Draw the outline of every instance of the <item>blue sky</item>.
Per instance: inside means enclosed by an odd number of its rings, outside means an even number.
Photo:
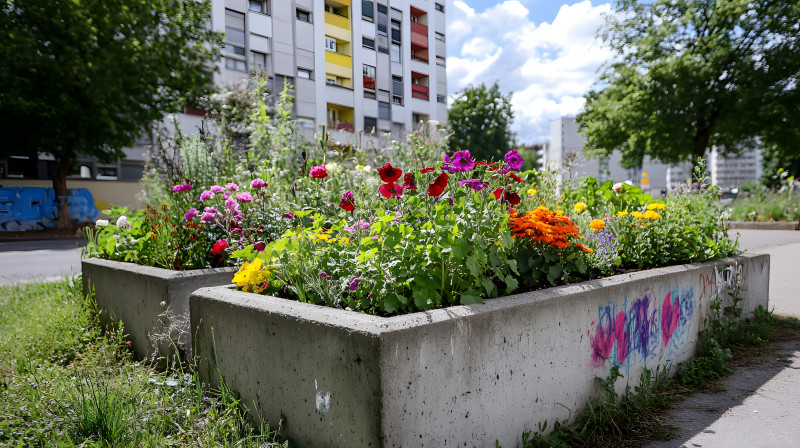
[[[613,55],[595,40],[596,29],[605,21],[603,15],[612,12],[611,4],[593,0],[576,1],[530,0],[447,0],[446,8],[447,26],[447,51],[448,89],[451,97],[459,90],[470,84],[491,84],[498,80],[500,88],[504,93],[513,92],[512,103],[515,115],[513,128],[521,142],[528,144],[549,140],[550,121],[564,115],[575,115],[584,105],[583,97],[597,77],[597,69]]]

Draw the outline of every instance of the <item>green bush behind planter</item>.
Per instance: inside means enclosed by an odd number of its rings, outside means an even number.
[[[600,390],[594,378],[607,376],[612,366],[618,366],[632,387],[643,367],[674,366],[692,356],[712,301],[732,302],[729,292],[736,290],[746,313],[768,303],[769,255],[742,255],[703,263],[658,268],[487,300],[484,304],[458,306],[390,317],[382,317],[233,290],[230,286],[196,290],[190,299],[192,326],[202,374],[211,382],[221,377],[259,417],[271,422],[284,418],[284,433],[298,446],[493,446],[496,440],[503,446],[516,446],[522,433],[533,429],[536,422],[573,419]],[[621,393],[626,381],[616,383]]]

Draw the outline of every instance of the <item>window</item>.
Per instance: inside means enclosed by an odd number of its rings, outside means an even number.
[[[365,90],[363,94],[363,97],[366,99],[376,99],[376,95],[375,92]]]
[[[229,10],[226,10],[225,25],[225,44],[226,52],[232,54],[239,56],[245,56],[244,14]]]
[[[299,68],[297,70],[297,76],[298,78],[309,79],[313,79],[312,76],[312,71],[307,69]]]
[[[376,73],[376,68],[372,66],[364,64],[363,67],[363,81],[364,89],[374,91],[376,87],[375,83]]]
[[[337,80],[335,77],[331,78],[332,77],[327,77],[326,80],[326,84],[329,85],[337,85]]]
[[[362,0],[362,17],[366,20],[373,21],[374,17],[374,5],[373,1],[367,0]]]
[[[377,30],[378,33],[385,36],[387,35],[388,21],[388,17],[385,6],[379,4],[378,7]]]
[[[392,100],[393,104],[402,105],[402,97],[397,96],[393,95],[392,98]]]
[[[291,88],[294,87],[294,78],[281,75],[275,75],[276,88],[272,91],[276,92],[280,92],[284,89],[285,83]]]
[[[337,46],[336,41],[334,38],[328,37],[326,35],[325,40],[326,40],[325,47],[326,51],[337,52]]]
[[[364,119],[364,131],[368,133],[370,133],[376,130],[377,130],[377,119],[373,117],[369,117],[365,116]]]
[[[402,97],[403,93],[403,84],[402,77],[400,76],[392,76],[392,84],[393,82],[392,90],[392,94],[397,96]]]
[[[387,6],[379,3],[377,7],[379,13],[387,14],[388,12]]]
[[[379,46],[378,47],[378,52],[386,54],[389,54],[389,49],[385,47]]]
[[[435,10],[442,12],[444,12],[444,5],[443,5],[439,3],[435,3]]]
[[[230,44],[226,44],[225,48],[228,53],[236,54],[237,55],[244,56],[245,54],[245,48],[242,46],[234,45]]]
[[[362,36],[362,43],[363,47],[375,50],[375,40],[364,36]]]
[[[264,0],[249,0],[249,8],[248,8],[250,11],[254,11],[260,13],[267,14],[267,8],[266,1]]]
[[[267,55],[259,52],[251,51],[251,60],[252,62],[251,67],[253,71],[266,73],[267,69]]]
[[[297,9],[296,12],[296,17],[298,21],[301,21],[311,23],[311,13],[307,11],[299,9]]]
[[[391,22],[391,38],[392,40],[397,42],[401,42],[401,24],[399,21],[393,20]]]
[[[397,62],[397,63],[401,62],[401,49],[400,45],[396,44],[391,44],[391,52],[390,54],[391,58],[391,62]]]
[[[435,36],[436,40],[443,41],[444,43],[445,39],[445,35],[441,33],[437,32],[435,32]]]
[[[437,102],[442,103],[446,103],[446,96],[444,95],[439,94],[438,96],[437,94]]]
[[[445,58],[440,56],[436,56],[436,64],[441,66],[445,66]]]
[[[391,116],[390,103],[386,102],[379,101],[378,104],[379,118],[383,120],[391,120]]]
[[[227,69],[245,72],[247,71],[246,65],[245,61],[240,60],[227,57],[225,59],[225,65]]]

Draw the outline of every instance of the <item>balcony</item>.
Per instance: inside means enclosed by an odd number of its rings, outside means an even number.
[[[412,97],[415,98],[422,99],[428,101],[429,99],[429,87],[417,84],[412,84]]]
[[[351,69],[352,65],[351,57],[347,55],[339,53],[335,53],[330,51],[325,51],[325,61],[328,63],[343,67],[349,70]]]
[[[353,123],[348,122],[344,121],[328,121],[328,128],[331,130],[339,130],[349,132],[354,132],[355,128]]]
[[[412,49],[428,49],[428,27],[422,24],[414,22],[410,22],[411,27],[410,40]]]
[[[363,79],[363,85],[364,89],[366,89],[374,91],[376,88],[376,84],[374,79],[364,76]]]

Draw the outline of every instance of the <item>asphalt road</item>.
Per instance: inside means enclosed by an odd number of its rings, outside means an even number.
[[[21,282],[27,282],[37,280],[52,280],[80,272],[81,268],[80,261],[81,247],[85,245],[85,240],[75,239],[51,239],[49,240],[39,240],[4,242],[0,242],[0,285],[6,285]]]

